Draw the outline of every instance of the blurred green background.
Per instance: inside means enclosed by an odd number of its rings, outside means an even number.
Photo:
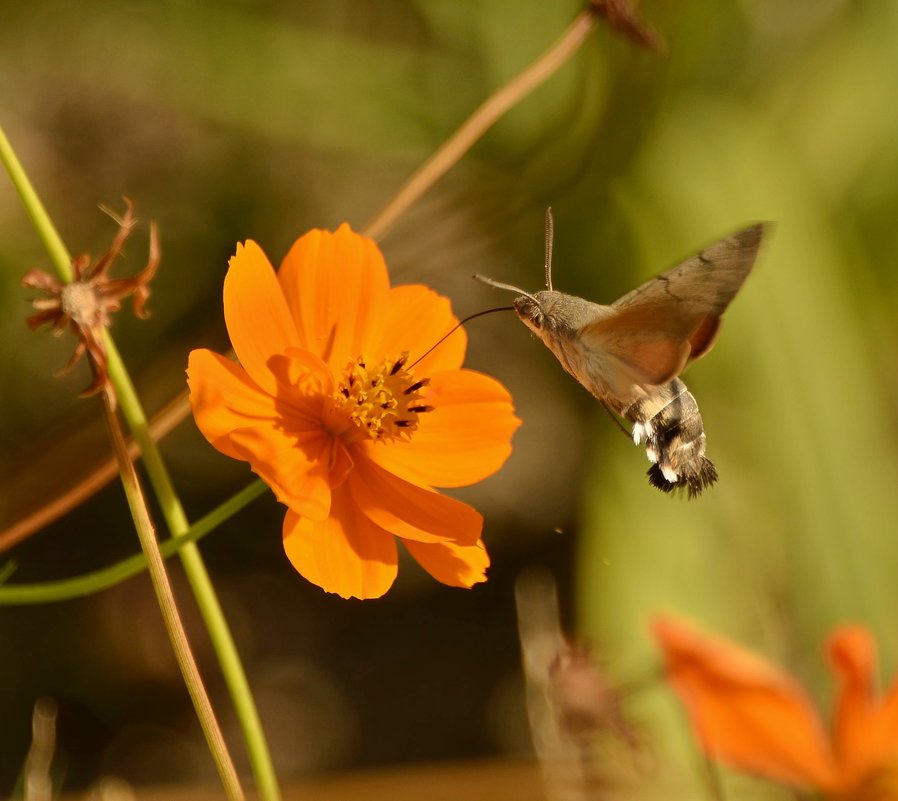
[[[555,209],[555,286],[603,303],[729,232],[761,218],[778,223],[755,271],[728,313],[716,349],[684,376],[701,407],[721,483],[696,502],[671,499],[648,487],[644,452],[627,443],[592,399],[510,313],[471,322],[469,363],[508,384],[523,422],[506,469],[460,495],[484,511],[491,581],[468,592],[441,587],[407,562],[386,599],[358,604],[327,596],[291,571],[280,546],[281,507],[264,497],[201,544],[238,639],[283,778],[391,764],[528,752],[512,590],[521,569],[548,566],[560,582],[568,624],[595,642],[610,673],[626,682],[655,665],[645,623],[656,611],[679,611],[790,666],[825,705],[831,689],[818,649],[828,629],[848,619],[868,624],[879,640],[885,678],[898,667],[898,499],[896,327],[898,228],[898,5],[888,0],[645,0],[640,10],[666,38],[669,55],[659,59],[601,28],[564,69],[504,118],[380,242],[395,282],[426,282],[451,297],[459,317],[510,299],[469,279],[475,271],[534,290],[542,284],[543,210]],[[226,348],[220,297],[227,260],[239,240],[254,238],[276,261],[305,229],[348,221],[358,230],[480,102],[547,48],[578,11],[578,3],[517,0],[334,0],[302,3],[0,2],[0,120],[72,252],[103,252],[115,227],[96,207],[132,196],[143,221],[158,220],[164,256],[145,324],[126,310],[115,321],[115,337],[151,412],[184,388],[186,356],[193,347]],[[0,608],[0,794],[13,785],[27,747],[32,703],[47,694],[60,703],[60,757],[70,789],[110,773],[137,782],[193,781],[214,775],[167,644],[145,576],[93,597],[50,606]],[[8,181],[0,180],[0,523],[10,523],[106,452],[99,403],[74,397],[89,382],[86,366],[56,379],[74,340],[27,333],[21,275],[49,263]],[[121,490],[116,485],[13,551],[15,582],[63,577],[113,562],[137,550]],[[191,516],[199,517],[249,481],[249,470],[213,452],[188,420],[162,446]],[[682,722],[660,689],[630,705],[661,766],[638,787],[665,786],[682,743]],[[239,747],[228,702],[177,566],[173,568],[188,620],[231,740]],[[130,241],[120,276],[145,263],[146,224]],[[767,786],[729,778],[733,797],[760,798]]]

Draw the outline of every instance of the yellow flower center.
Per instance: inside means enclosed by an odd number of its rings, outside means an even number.
[[[375,365],[369,365],[363,357],[349,363],[344,373],[344,377],[334,396],[336,410],[346,415],[357,430],[373,439],[387,441],[409,436],[418,427],[419,414],[431,411],[433,407],[423,404],[422,388],[429,384],[429,379],[415,379],[411,371],[405,368],[409,355],[406,351],[397,359],[386,359]]]

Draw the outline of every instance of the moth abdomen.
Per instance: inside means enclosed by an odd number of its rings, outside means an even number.
[[[695,497],[717,480],[718,476],[715,466],[705,455],[705,436],[702,419],[695,399],[680,379],[674,379],[656,393],[633,404],[622,413],[634,423],[633,436],[635,444],[645,443],[647,455],[652,464],[647,474],[652,485],[664,492],[685,489],[690,499]]]

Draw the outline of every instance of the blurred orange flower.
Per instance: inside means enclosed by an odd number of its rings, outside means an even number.
[[[482,517],[472,508],[433,489],[473,484],[497,471],[511,452],[510,439],[518,424],[507,389],[489,376],[461,368],[467,346],[462,328],[428,354],[424,353],[457,324],[448,300],[422,285],[390,287],[385,262],[375,243],[343,225],[334,233],[315,229],[297,240],[276,272],[255,241],[239,245],[224,282],[225,322],[240,365],[206,349],[190,353],[188,375],[192,412],[203,435],[222,453],[247,462],[288,508],[283,527],[284,549],[295,569],[310,581],[343,597],[374,598],[386,593],[396,577],[398,553],[394,535],[432,576],[447,585],[469,587],[484,580],[489,559],[481,539]]]
[[[752,772],[789,785],[814,788],[828,797],[856,801],[895,801],[898,797],[898,682],[882,697],[876,690],[876,649],[870,633],[858,626],[846,626],[835,630],[826,643],[827,660],[839,687],[829,734],[803,690],[789,675],[730,642],[702,633],[681,620],[662,618],[655,622],[654,634],[664,652],[668,679],[683,703],[698,738],[707,754],[744,771]]]

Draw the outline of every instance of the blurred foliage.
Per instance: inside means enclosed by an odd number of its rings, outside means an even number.
[[[605,303],[700,247],[758,218],[778,223],[755,272],[731,308],[714,352],[685,375],[703,413],[721,484],[692,504],[662,496],[646,485],[644,457],[510,314],[471,323],[469,363],[509,384],[524,424],[506,470],[460,495],[484,510],[493,564],[490,583],[468,593],[435,586],[406,564],[389,598],[360,606],[324,596],[293,573],[280,551],[280,511],[271,499],[259,501],[203,544],[237,632],[283,774],[525,750],[511,591],[516,572],[528,564],[548,564],[573,594],[580,628],[600,645],[612,673],[625,680],[654,669],[645,623],[656,609],[678,610],[793,667],[824,700],[829,692],[818,653],[825,631],[848,618],[868,624],[881,642],[883,676],[898,668],[890,615],[898,607],[896,363],[898,160],[898,5],[837,0],[644,0],[641,11],[667,39],[669,56],[657,59],[602,29],[566,67],[505,118],[387,234],[382,245],[395,282],[424,281],[450,296],[460,316],[507,300],[469,279],[475,271],[535,289],[542,281],[542,215],[547,204],[556,212],[555,286]],[[120,313],[113,331],[151,411],[182,389],[187,352],[197,346],[224,347],[220,284],[236,241],[252,237],[274,256],[312,226],[363,225],[481,100],[540,54],[572,19],[577,3],[335,0],[317,3],[0,2],[0,90],[3,124],[72,252],[103,252],[114,227],[96,208],[130,194],[142,218],[159,221],[164,255],[146,324]],[[39,694],[60,698],[60,738],[72,787],[108,771],[146,782],[211,775],[145,582],[137,579],[93,599],[37,609],[0,608],[0,787],[10,786],[26,747],[31,704]],[[20,276],[47,261],[10,187],[0,193],[0,471],[0,519],[8,522],[106,452],[97,406],[76,399],[86,367],[55,379],[74,343],[26,332]],[[114,487],[16,550],[17,580],[63,576],[113,561],[136,549],[119,489]],[[247,471],[214,453],[187,422],[163,443],[188,509],[197,517],[249,480]],[[635,705],[656,739],[659,788],[674,778],[666,756],[685,735],[668,696],[658,691]],[[144,263],[145,227],[130,243],[123,271]],[[737,780],[729,797],[760,798],[767,787]]]

